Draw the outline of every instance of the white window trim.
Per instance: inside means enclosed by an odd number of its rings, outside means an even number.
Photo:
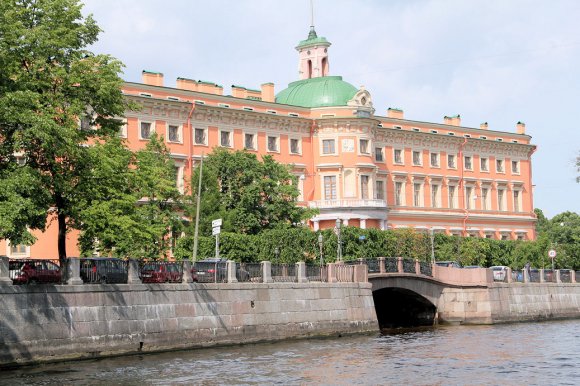
[[[320,155],[323,156],[334,156],[338,155],[337,146],[338,148],[338,139],[336,138],[321,138],[320,143]],[[332,153],[324,153],[324,141],[328,141],[326,140],[330,140],[334,141],[334,152]]]
[[[463,169],[467,171],[474,171],[474,156],[470,154],[463,154],[463,160],[462,158],[463,165]],[[470,158],[471,166],[470,168],[467,168],[466,163],[466,158],[468,157]]]
[[[491,186],[487,185],[483,185],[480,189],[481,206],[481,210],[491,210]],[[487,199],[485,200],[484,201],[483,189],[487,189]],[[486,205],[483,204],[488,204]]]
[[[375,179],[373,197],[376,199],[386,200],[387,196],[387,184],[386,179],[380,178]],[[377,195],[378,192],[377,183],[382,182],[383,188],[382,190],[383,198],[378,198]]]
[[[176,179],[176,186],[180,193],[184,195],[185,187],[185,178],[184,180],[185,174],[185,165],[184,161],[174,161],[175,167],[178,168]]]
[[[459,209],[458,206],[458,196],[459,186],[458,184],[452,183],[453,184],[448,184],[447,190],[448,208],[453,209]],[[449,200],[450,196],[449,187],[450,187],[453,186],[454,188],[454,193],[452,197],[451,195],[451,200]],[[452,204],[454,205],[452,207],[451,203]]]
[[[288,153],[291,155],[302,155],[302,138],[300,137],[292,136],[288,136]],[[292,152],[292,145],[291,147],[292,140],[297,140],[298,142],[298,152]]]
[[[381,163],[385,163],[386,162],[385,155],[385,150],[384,146],[377,146],[375,143],[375,146],[373,148],[373,158],[375,161],[376,162]],[[377,149],[380,149],[380,152],[382,156],[382,160],[378,160],[376,156],[377,153],[376,152]]]
[[[203,128],[204,127],[194,127],[191,134],[193,138],[193,145],[196,146],[208,146],[208,139],[209,131],[207,127]],[[203,130],[204,132],[204,139],[205,139],[204,143],[199,143],[195,142],[195,131],[196,129]]]
[[[405,165],[405,152],[404,148],[394,147],[393,148],[393,164],[396,165]],[[396,162],[395,153],[396,149],[397,150],[401,151],[401,162]]]
[[[268,153],[280,153],[280,135],[276,134],[267,134],[266,137],[266,149]],[[275,138],[276,149],[275,150],[271,150],[269,147],[269,138]]]
[[[507,196],[506,198],[507,192],[507,188],[503,187],[499,187],[496,192],[497,200],[497,211],[499,211],[503,212],[507,211]],[[499,192],[502,191],[502,200],[500,200]]]
[[[394,179],[393,183],[393,187],[394,205],[397,206],[406,206],[406,183],[404,179]],[[401,183],[401,185],[400,204],[397,204],[396,200],[397,196],[397,191],[396,186],[397,183]]]
[[[11,248],[12,244],[11,244],[10,240],[6,240],[6,256],[16,258],[29,258],[31,255],[31,247],[28,245],[26,245],[26,249],[25,253],[18,253],[12,254],[11,252]]]
[[[416,149],[412,149],[411,154],[411,162],[412,166],[423,166],[423,151],[421,150]],[[415,152],[419,152],[419,162],[417,165],[414,161],[414,154]]]
[[[436,183],[432,183],[430,184],[431,202],[431,207],[434,208],[441,208],[441,197],[442,185],[439,181]],[[433,198],[433,187],[437,185],[437,193],[435,196],[438,205],[434,205]]]
[[[145,141],[149,141],[151,136],[155,133],[156,133],[156,126],[154,121],[144,120],[138,120],[138,139],[141,140]],[[143,123],[149,123],[150,125],[150,135],[148,138],[144,138],[142,137],[141,124]]]
[[[219,129],[218,132],[218,147],[229,148],[234,148],[234,131],[230,129]],[[222,145],[222,132],[226,132],[229,133],[229,145]]]
[[[523,200],[522,199],[523,192],[522,191],[520,188],[516,188],[512,190],[513,212],[517,213],[521,213],[523,211],[522,204]],[[519,210],[516,211],[516,202],[514,199],[515,192],[518,192],[518,196],[517,203]]]
[[[334,176],[336,179],[335,178],[336,184],[336,198],[334,199],[338,200],[341,199],[340,181],[339,174],[337,173],[322,173],[320,174],[321,194],[321,199],[324,200],[334,200],[331,198],[326,198],[325,193],[326,193],[325,184],[324,179],[325,181],[325,177],[330,177]]]
[[[501,174],[505,174],[506,172],[506,165],[505,158],[500,158],[496,157],[495,161],[495,165],[496,173]],[[499,171],[498,168],[498,161],[502,161],[503,169],[503,171]]]
[[[420,180],[414,179],[412,183],[413,201],[413,207],[424,207],[424,180]],[[415,184],[419,185],[419,192],[418,203],[416,206],[415,199]]]
[[[368,177],[367,190],[368,188],[367,195],[367,200],[373,198],[374,196],[374,179],[372,174],[368,173],[360,173],[358,179],[359,183],[360,195],[360,199],[363,199],[362,194],[362,177],[364,176]]]
[[[122,124],[120,128],[119,135],[120,138],[128,138],[128,122],[127,118],[122,118],[121,120]]]
[[[429,152],[429,166],[432,168],[440,169],[441,167],[441,159],[440,152]],[[437,157],[437,165],[432,165],[431,161],[431,157],[434,153]]]
[[[489,157],[480,157],[479,164],[480,162],[480,172],[485,173],[489,173],[490,171],[490,161]],[[487,168],[488,169],[484,170],[482,164],[482,160],[484,160],[485,159],[487,163]]]
[[[243,147],[245,150],[252,151],[258,151],[258,145],[257,136],[258,138],[257,132],[248,130],[244,130],[246,131],[243,131]],[[246,147],[246,135],[253,135],[253,148],[250,148]]]
[[[521,164],[520,160],[516,160],[512,159],[511,161],[510,159],[510,166],[511,174],[514,175],[520,175],[521,173]],[[513,166],[512,162],[516,162],[517,164],[517,171],[515,172],[514,173]]]
[[[371,153],[371,149],[375,149],[374,148],[372,145],[372,141],[368,138],[358,138],[358,147],[357,149],[358,155],[365,156],[373,155]],[[361,141],[367,141],[367,152],[365,153],[364,154],[361,150]]]
[[[166,122],[166,141],[169,143],[176,143],[183,144],[183,125],[178,123]],[[169,139],[169,127],[171,126],[177,126],[177,131],[178,139],[177,141],[173,141]]]
[[[446,163],[447,169],[452,170],[457,170],[458,160],[458,158],[457,153],[447,153],[446,156]],[[453,156],[454,157],[455,165],[454,167],[449,166],[449,156]]]

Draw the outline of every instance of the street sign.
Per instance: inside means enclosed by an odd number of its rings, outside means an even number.
[[[222,225],[222,219],[217,219],[212,221],[212,228],[219,227],[223,226]]]
[[[221,227],[219,226],[214,226],[212,229],[212,236],[219,235],[221,232]]]
[[[364,235],[360,235],[359,237],[359,241],[364,241],[366,238],[366,236]]]
[[[557,252],[553,249],[551,249],[550,251],[549,249],[548,256],[553,259],[554,258],[557,256]]]

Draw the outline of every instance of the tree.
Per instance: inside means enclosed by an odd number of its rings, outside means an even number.
[[[93,168],[92,178],[99,183],[88,182],[80,185],[85,201],[78,217],[82,220],[80,242],[83,253],[88,254],[97,249],[102,252],[120,257],[126,257],[156,259],[167,256],[175,235],[181,229],[182,205],[181,194],[176,186],[175,166],[167,147],[154,135],[147,144],[145,149],[132,153],[125,148],[120,138],[93,146],[90,151]]]
[[[19,220],[31,229],[44,229],[46,222],[39,221],[39,212],[44,211],[49,220],[55,217],[58,224],[58,248],[60,260],[66,257],[66,233],[69,228],[79,228],[79,203],[85,202],[79,195],[79,184],[91,171],[89,143],[97,139],[105,139],[116,134],[122,123],[114,117],[123,115],[125,108],[120,89],[123,81],[118,77],[123,64],[107,55],[95,55],[85,48],[96,42],[100,30],[91,16],[83,17],[78,0],[3,0],[0,5],[0,170],[4,170],[2,183],[15,177],[12,173],[25,173],[5,165],[13,161],[9,155],[21,152],[28,167],[27,181],[47,194],[33,195],[28,187],[13,183],[9,186],[12,192],[2,197],[4,207],[14,207],[21,197],[26,198],[28,210],[21,211],[24,217]],[[10,236],[16,240],[26,238],[26,230],[12,220],[8,227],[14,232],[2,232],[2,237]]]
[[[278,163],[270,156],[263,156],[261,163],[254,154],[244,151],[231,152],[224,149],[215,149],[204,162],[200,224],[201,234],[209,235],[211,231],[211,220],[218,218],[223,218],[222,231],[249,234],[257,234],[265,230],[294,225],[312,216],[312,211],[296,205],[299,194],[296,176],[292,175],[288,166]],[[199,173],[197,169],[192,180],[197,181]],[[190,213],[195,214],[194,207]]]

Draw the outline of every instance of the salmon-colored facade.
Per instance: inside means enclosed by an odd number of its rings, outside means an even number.
[[[174,86],[167,86],[163,74],[143,71],[141,83],[124,83],[123,92],[127,99],[142,106],[141,111],[126,111],[126,124],[121,133],[132,150],[144,147],[153,131],[164,138],[175,161],[178,185],[186,193],[193,166],[216,147],[250,151],[259,155],[270,154],[279,162],[292,165],[292,170],[298,177],[301,204],[319,209],[319,213],[308,222],[314,230],[334,227],[338,218],[344,225],[383,229],[407,227],[456,235],[500,239],[535,239],[535,217],[533,208],[531,156],[535,150],[522,122],[518,122],[514,132],[490,130],[485,122],[479,128],[462,127],[460,116],[444,117],[442,124],[405,119],[402,109],[386,108],[379,115],[373,106],[371,93],[363,88],[358,89],[336,76],[329,76],[328,42],[311,29],[309,36],[296,47],[299,54],[299,79],[275,96],[273,83],[265,83],[257,90],[232,85],[232,95],[224,95],[223,87],[211,82],[178,78]],[[56,257],[56,236],[52,225],[46,234],[37,234],[38,243],[19,249],[0,241],[0,252],[12,256]],[[73,233],[67,246],[69,255],[78,255]]]

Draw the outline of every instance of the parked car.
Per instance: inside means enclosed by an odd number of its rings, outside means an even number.
[[[127,264],[125,261],[115,258],[84,258],[80,260],[80,275],[82,280],[86,283],[126,283],[128,278],[128,269]]]
[[[9,275],[13,282],[13,284],[26,284],[49,283],[59,283],[61,280],[61,271],[59,266],[53,262],[48,260],[33,259],[20,260],[9,260]]]
[[[461,268],[461,266],[458,262],[454,261],[439,261],[434,263],[438,266],[445,267]]]
[[[201,282],[223,282],[227,281],[227,260],[223,259],[210,258],[196,261],[192,270],[192,274],[194,281]],[[250,281],[250,276],[249,272],[239,267],[238,264],[236,275],[239,281]]]
[[[150,262],[144,264],[141,268],[140,273],[141,281],[144,283],[182,283],[182,266],[174,262]]]
[[[467,265],[469,266],[465,266],[464,268],[469,269],[480,268],[484,268],[478,265]]]
[[[506,266],[493,266],[489,268],[492,270],[493,274],[494,281],[505,281],[508,267]]]

